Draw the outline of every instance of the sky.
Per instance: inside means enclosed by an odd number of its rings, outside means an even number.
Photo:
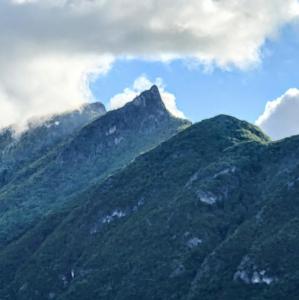
[[[195,122],[220,114],[228,114],[257,124],[275,140],[299,133],[299,78],[298,74],[299,60],[299,4],[297,0],[150,0],[139,1],[129,0],[1,0],[0,8],[0,128],[14,123],[23,128],[30,117],[65,111],[91,101],[101,101],[110,109],[117,109],[153,84],[158,85],[167,108],[177,117],[185,117]]]
[[[204,118],[223,113],[230,114],[254,122],[264,110],[266,102],[276,98],[284,93],[290,88],[299,87],[299,28],[289,26],[283,29],[276,41],[266,43],[262,48],[263,57],[260,64],[245,71],[234,68],[227,70],[216,68],[212,71],[207,71],[201,66],[187,66],[188,62],[180,60],[168,63],[150,62],[139,60],[123,60],[115,63],[110,72],[105,76],[101,76],[91,84],[92,91],[99,99],[108,104],[108,100],[115,94],[132,85],[135,79],[141,76],[147,76],[152,82],[157,78],[162,78],[168,90],[175,94],[178,107],[184,112],[187,117],[194,121],[198,121]]]

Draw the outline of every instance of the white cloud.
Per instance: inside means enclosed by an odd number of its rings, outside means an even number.
[[[162,79],[158,78],[153,82],[148,79],[144,74],[136,79],[131,87],[126,88],[120,93],[111,98],[109,102],[109,109],[117,109],[123,106],[127,103],[131,101],[142,92],[151,88],[154,84],[157,85],[160,91],[161,97],[164,103],[166,108],[175,116],[181,118],[185,118],[184,114],[177,108],[176,103],[176,99],[175,95],[165,90],[165,86]]]
[[[89,89],[89,82],[94,74],[102,74],[108,71],[112,59],[108,57],[85,56],[81,57],[76,56],[54,55],[43,55],[40,57],[36,57],[26,61],[21,59],[13,62],[9,61],[1,61],[0,76],[0,128],[17,122],[18,128],[23,130],[26,121],[34,116],[62,112],[77,107],[85,102],[93,99]]]
[[[271,137],[276,140],[295,135],[299,134],[299,90],[293,87],[280,97],[272,101],[269,101],[266,105],[265,111],[263,113],[258,119],[255,123],[259,126]]]
[[[49,112],[71,107],[79,102],[88,101],[89,93],[86,75],[100,66],[97,72],[106,71],[114,58],[141,58],[165,61],[177,58],[187,58],[209,66],[246,68],[259,62],[261,48],[266,39],[274,37],[282,26],[298,18],[299,5],[297,0],[200,0],[146,0],[142,1],[130,0],[1,0],[0,5],[0,114],[1,126],[14,122],[20,122],[34,114]]]
[[[100,53],[109,53],[119,56],[141,56],[159,59],[161,57],[193,57],[204,63],[214,63],[224,67],[232,64],[243,68],[259,60],[260,48],[266,39],[274,36],[281,26],[298,18],[299,5],[297,0],[253,0],[249,1],[223,0],[146,0],[142,1],[128,0],[11,0],[14,5],[9,4],[9,0],[4,0],[1,10],[3,19],[0,24],[12,34],[9,38],[12,43],[24,39],[26,43],[33,44],[40,43],[52,49],[65,50],[71,48],[75,51],[90,51]],[[10,17],[5,19],[4,14]]]

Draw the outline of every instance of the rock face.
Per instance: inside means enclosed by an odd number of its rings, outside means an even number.
[[[25,148],[28,155],[18,155],[22,157],[33,156],[27,161],[31,163],[24,164],[13,173],[13,179],[5,183],[0,190],[0,246],[4,245],[22,233],[36,222],[39,218],[53,210],[75,202],[75,195],[101,181],[118,169],[123,167],[141,153],[149,150],[178,132],[183,128],[190,125],[189,121],[174,118],[166,109],[156,86],[145,92],[121,109],[108,112],[99,118],[95,118],[94,111],[99,107],[89,106],[85,107],[79,117],[86,115],[92,116],[93,121],[71,135],[61,133],[59,127],[66,128],[74,123],[78,115],[68,117],[67,121],[62,117],[56,117],[40,126],[29,131],[22,137],[13,155],[16,155]],[[48,147],[47,141],[59,135],[60,143],[55,142],[55,147]],[[26,146],[32,144],[37,146]]]

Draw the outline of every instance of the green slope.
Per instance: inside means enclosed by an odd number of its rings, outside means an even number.
[[[16,133],[13,126],[0,130],[0,188],[9,183],[14,177],[18,170],[19,170],[43,156],[54,147],[72,136],[80,129],[104,114],[106,111],[104,106],[99,102],[86,104],[75,110],[60,114],[33,120],[28,124],[28,128],[21,133]]]
[[[228,116],[218,117],[195,124],[153,150],[139,157],[127,167],[91,189],[76,199],[76,206],[48,217],[18,240],[10,244],[0,255],[0,279],[3,299],[57,299],[62,300],[113,299],[251,299],[281,299],[288,296],[293,300],[298,293],[297,254],[298,236],[299,154],[299,137],[273,143],[256,127]]]
[[[189,121],[174,118],[166,109],[162,101],[157,86],[143,93],[133,101],[121,109],[109,112],[83,128],[71,138],[58,145],[45,155],[14,174],[14,178],[0,190],[0,248],[22,234],[43,216],[69,203],[74,195],[81,192],[94,184],[100,181],[118,169],[124,166],[141,153],[150,149],[173,135],[186,126],[190,125]]]

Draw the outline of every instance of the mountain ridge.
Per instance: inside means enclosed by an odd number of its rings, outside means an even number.
[[[42,193],[45,186],[52,184],[48,192],[57,190],[63,192],[65,181],[53,181],[49,175],[61,176],[61,165],[64,172],[73,175],[78,168],[78,179],[85,181],[85,189],[70,195],[70,200],[39,216],[35,222],[0,248],[0,298],[8,300],[88,300],[92,299],[123,300],[135,299],[214,300],[280,300],[284,298],[296,300],[299,292],[299,255],[298,215],[299,211],[299,136],[274,142],[257,127],[249,123],[227,115],[219,115],[192,125],[187,122],[170,116],[155,88],[142,94],[119,110],[110,112],[84,127],[69,141],[22,175],[28,180],[44,174],[44,184],[31,186],[33,195]],[[115,149],[127,143],[129,152],[138,148],[134,155],[126,156],[126,163],[121,163],[113,170],[109,169],[101,178],[95,173],[86,173],[96,166],[111,166],[123,153],[125,148]],[[142,138],[144,150],[130,141],[136,141],[136,137]],[[102,156],[106,150],[115,156]],[[158,139],[146,139],[158,135]]]
[[[16,133],[13,126],[0,130],[0,160],[1,164],[0,171],[0,187],[12,180],[14,172],[15,173],[26,165],[43,156],[47,152],[65,139],[69,138],[78,130],[90,122],[106,113],[105,108],[102,103],[99,102],[82,105],[80,108],[60,114],[56,114],[43,118],[33,119],[29,122],[26,130],[19,133]]]
[[[208,284],[202,279],[201,270],[211,254],[234,237],[234,233],[258,214],[263,205],[270,203],[269,195],[276,195],[277,189],[287,184],[286,178],[280,176],[273,178],[273,174],[285,163],[284,146],[273,142],[252,124],[226,116],[219,116],[212,119],[203,121],[190,127],[169,139],[150,151],[138,157],[129,165],[79,197],[76,208],[48,217],[57,221],[45,220],[35,227],[35,232],[40,232],[41,228],[52,228],[45,241],[35,248],[37,255],[25,259],[25,263],[14,274],[15,278],[11,286],[13,295],[18,299],[46,299],[50,296],[58,300],[97,299],[153,299],[209,299],[208,294],[213,299],[237,299],[239,282],[232,280],[238,266],[231,274],[233,298],[224,298],[216,292],[220,288],[210,290]],[[32,234],[29,230],[20,243],[21,249],[31,244]],[[0,260],[0,265],[9,262],[9,255],[1,253],[5,259]],[[267,164],[262,158],[269,155],[271,152],[271,161]],[[291,139],[286,141],[295,149],[296,140]],[[41,285],[46,279],[49,283],[49,289]],[[241,247],[236,247],[235,251],[242,253]],[[217,276],[218,271],[206,276]],[[246,288],[245,299],[250,299]],[[11,244],[14,251],[18,248]],[[12,253],[10,247],[6,253]],[[200,288],[202,280],[205,285]],[[34,238],[40,235],[35,233]]]
[[[63,205],[71,199],[74,194],[84,190],[127,164],[142,152],[149,150],[178,132],[185,126],[189,126],[190,122],[172,117],[163,104],[159,93],[150,91],[143,93],[133,101],[118,110],[110,111],[89,123],[74,134],[71,138],[64,141],[52,149],[44,155],[16,173],[13,180],[0,190],[0,209],[1,213],[0,222],[3,226],[0,230],[0,245],[10,240],[27,228],[25,224],[31,224],[30,219],[34,220],[47,211]],[[21,211],[26,211],[29,215],[21,215]],[[138,105],[141,99],[146,106]]]

